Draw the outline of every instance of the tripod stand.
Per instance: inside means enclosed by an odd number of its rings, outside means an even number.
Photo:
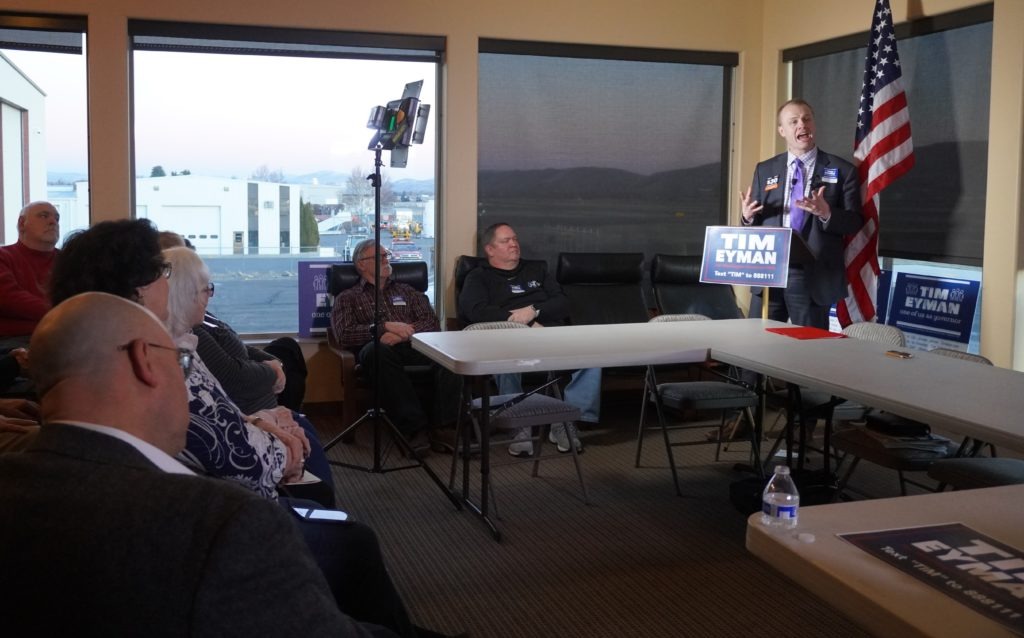
[[[340,441],[345,440],[364,424],[371,424],[373,429],[372,466],[366,467],[340,461],[329,460],[330,464],[376,473],[381,473],[405,469],[422,468],[430,478],[449,498],[457,508],[461,507],[459,502],[424,461],[380,406],[380,360],[381,338],[384,325],[381,298],[381,261],[380,257],[381,209],[381,172],[383,147],[379,142],[375,147],[375,171],[368,177],[374,189],[374,243],[371,255],[374,260],[374,286],[372,344],[375,363],[372,376],[372,407],[363,415],[325,445],[325,453]],[[385,429],[390,433],[392,441],[414,462],[396,467],[384,467],[385,455],[383,436]],[[354,259],[363,258],[363,254],[355,254]]]

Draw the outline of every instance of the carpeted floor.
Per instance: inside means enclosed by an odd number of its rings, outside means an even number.
[[[467,511],[458,511],[421,468],[374,474],[337,466],[334,470],[339,507],[376,529],[395,580],[418,624],[446,632],[467,631],[473,637],[587,636],[592,637],[747,636],[757,634],[843,637],[868,635],[843,616],[748,553],[744,546],[746,518],[729,503],[729,483],[747,477],[732,466],[747,459],[748,444],[736,444],[715,463],[713,445],[681,448],[683,497],[675,496],[659,434],[648,433],[641,469],[633,468],[639,393],[606,397],[601,427],[583,432],[586,451],[582,458],[592,504],[584,504],[569,456],[544,461],[538,478],[530,478],[528,464],[495,468],[494,477],[503,541],[495,543],[482,523]],[[360,428],[357,444],[338,444],[328,456],[366,465],[371,463],[370,427]],[[895,494],[895,477],[867,468],[857,471],[877,489]],[[311,413],[326,440],[339,429],[336,415]],[[428,462],[447,483],[450,455],[433,453]],[[384,467],[400,466],[404,460],[393,454]],[[507,458],[501,448],[495,448],[495,460]]]

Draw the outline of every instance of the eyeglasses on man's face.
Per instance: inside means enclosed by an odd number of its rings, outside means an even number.
[[[165,350],[177,353],[179,366],[181,367],[184,376],[187,380],[192,370],[195,354],[193,351],[185,348],[171,347],[151,342],[144,342],[149,346],[158,349]],[[132,344],[128,343],[117,347],[118,351],[128,351]]]
[[[390,250],[386,250],[376,255],[371,254],[361,257],[356,261],[362,262],[372,260],[376,257],[382,260],[389,260],[389,261],[393,258],[393,254]]]

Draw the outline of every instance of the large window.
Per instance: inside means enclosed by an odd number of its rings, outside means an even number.
[[[974,265],[982,264],[991,76],[992,6],[987,5],[897,27],[898,47],[910,112],[916,167],[882,193],[880,209],[880,252],[881,256]],[[806,98],[815,108],[819,146],[846,159],[851,159],[867,33],[786,52],[783,58],[793,60],[793,95]]]
[[[373,233],[374,201],[366,177],[374,171],[374,152],[366,148],[374,132],[366,127],[371,108],[401,97],[406,83],[423,80],[421,99],[434,109],[424,143],[412,148],[406,168],[390,168],[388,153],[384,153],[381,217],[383,245],[410,239],[420,246],[433,278],[437,139],[437,83],[443,39],[314,31],[131,22],[136,214],[190,239],[209,266],[218,287],[210,309],[243,333],[295,332],[298,328],[299,260],[345,260],[353,243]]]
[[[880,195],[879,253],[882,268],[894,273],[890,290],[879,290],[879,300],[893,298],[897,274],[902,273],[979,282],[981,278],[986,197],[992,31],[992,5],[985,5],[895,26],[903,80],[908,99],[916,165]],[[783,58],[793,62],[793,94],[807,99],[815,108],[819,147],[851,160],[867,33],[785,51]],[[979,298],[967,349],[977,353],[980,346],[980,302]],[[959,346],[907,333],[914,346]]]
[[[17,240],[16,224],[19,211],[29,201],[46,200],[52,202],[61,214],[61,236],[90,224],[86,184],[88,175],[85,46],[84,19],[38,16],[0,15],[0,243],[9,244]]]
[[[499,220],[513,224],[521,240],[524,257],[545,259],[552,264],[559,252],[644,252],[649,259],[654,253],[701,254],[705,226],[726,223],[725,197],[731,70],[738,60],[735,54],[593,47],[485,40],[479,46],[479,230]]]

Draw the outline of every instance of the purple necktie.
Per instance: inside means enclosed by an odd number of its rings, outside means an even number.
[[[805,216],[805,211],[797,206],[796,202],[800,199],[804,198],[804,182],[803,163],[798,157],[794,162],[792,186],[790,197],[790,227],[796,232],[800,233],[803,228]]]

